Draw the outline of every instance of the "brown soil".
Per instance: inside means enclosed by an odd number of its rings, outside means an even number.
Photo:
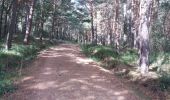
[[[43,51],[38,55],[37,59],[24,70],[24,73],[26,73],[26,77],[23,77],[19,83],[17,84],[18,88],[15,92],[10,94],[7,94],[1,99],[6,100],[142,100],[137,94],[115,77],[111,72],[106,70],[102,68],[97,64],[91,60],[87,58],[81,53],[78,45],[68,44],[62,44],[60,45]]]

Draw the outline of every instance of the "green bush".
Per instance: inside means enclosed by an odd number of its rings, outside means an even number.
[[[81,46],[83,52],[88,56],[97,60],[103,60],[108,57],[118,58],[116,57],[118,57],[118,53],[115,51],[110,47],[105,46],[101,46],[97,45],[99,46],[88,45],[85,45]]]
[[[0,95],[4,95],[3,94],[8,92],[12,92],[16,89],[15,88],[12,84],[13,83],[11,77],[12,79],[14,75],[15,77],[14,73],[10,73],[2,71],[0,71],[0,80],[1,78],[0,83]]]
[[[4,49],[3,44],[0,44],[0,47],[3,47],[0,50],[0,95],[1,95],[7,92],[11,92],[15,90],[15,87],[13,85],[13,81],[17,75],[17,71],[23,62],[27,61],[33,58],[37,55],[38,51],[42,50],[43,49],[52,45],[51,43],[46,41],[43,43],[42,43],[38,41],[34,40],[32,44],[33,45],[24,45],[21,43],[16,42],[13,46],[11,50],[8,50],[10,51]]]
[[[131,49],[127,49],[126,51],[120,54],[120,60],[125,63],[128,64],[136,63],[138,58],[137,50]]]
[[[1,57],[0,62],[0,70],[6,68],[4,67],[9,67],[10,64],[10,67],[16,67],[20,61],[21,60],[21,56],[16,52],[11,51],[7,52],[9,51],[0,51],[0,59]]]
[[[170,75],[168,74],[164,74],[160,77],[159,81],[160,79],[160,88],[163,90],[170,90]]]
[[[127,49],[126,51],[122,52],[119,53],[119,54],[110,47],[104,46],[100,46],[86,45],[82,45],[81,47],[83,52],[90,57],[93,58],[98,61],[101,61],[103,67],[107,69],[111,69],[116,68],[119,64],[123,64],[128,66],[129,65],[135,66],[137,64],[138,56],[137,50],[133,49]],[[166,52],[167,53],[160,53],[158,52],[154,54],[152,52],[149,57],[150,57],[150,64],[155,64],[157,68],[158,67],[159,67],[162,73],[158,73],[161,77],[157,80],[159,80],[159,85],[162,90],[169,90],[170,88],[170,75],[168,74],[170,71],[169,64],[170,66],[170,53]]]

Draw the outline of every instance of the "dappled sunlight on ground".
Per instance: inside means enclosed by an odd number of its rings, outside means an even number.
[[[86,58],[83,54],[81,54],[79,49],[77,45],[67,44],[62,44],[62,45],[45,50],[40,53],[37,59],[33,64],[33,66],[30,66],[30,70],[26,72],[30,75],[24,78],[23,78],[19,84],[19,88],[15,93],[11,94],[7,94],[4,98],[8,100],[63,100],[139,100],[137,96],[131,91],[126,87],[118,80],[108,71],[102,68],[91,60]]]

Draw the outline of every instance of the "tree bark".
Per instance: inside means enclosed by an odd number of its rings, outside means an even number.
[[[115,0],[115,7],[116,5],[115,12],[114,23],[114,27],[115,37],[114,35],[115,39],[114,38],[115,42],[114,40],[115,44],[115,45],[118,52],[119,52],[120,46],[119,40],[120,36],[120,22],[119,18],[120,14],[119,16],[120,12],[119,13],[120,8],[120,1],[119,0]]]
[[[13,35],[15,31],[15,27],[17,15],[17,13],[18,1],[16,0],[14,0],[12,4],[12,15],[11,22],[9,27],[10,29],[7,36],[6,45],[6,49],[9,50],[12,46],[12,41]]]
[[[3,28],[4,28],[2,35],[3,39],[8,33],[9,23],[9,14],[13,4],[13,2],[11,2],[8,8],[5,12],[5,19],[3,20],[5,20]]]
[[[40,36],[40,41],[44,40],[43,39],[43,34],[44,30],[43,32],[44,26],[44,22],[42,20],[40,25],[42,26],[40,27],[41,29],[40,33],[41,31]]]
[[[90,8],[90,12],[91,22],[91,42],[94,46],[96,43],[95,42],[95,38],[94,25],[94,20],[93,11],[94,13],[93,2],[91,1],[89,1]]]
[[[131,31],[133,35],[133,40],[134,38],[133,44],[134,48],[138,48],[137,45],[138,47],[137,42],[137,40],[139,28],[139,16],[140,4],[140,0],[131,0],[131,6],[132,4],[131,9]]]
[[[140,5],[140,19],[139,34],[139,60],[140,72],[143,74],[147,73],[149,68],[149,28],[150,18],[149,20],[150,15],[149,14],[150,10],[150,6],[151,0],[141,0]]]
[[[127,0],[129,1],[125,1],[124,5],[125,11],[124,10],[125,13],[124,18],[125,16],[124,21],[124,32],[127,36],[128,46],[131,48],[135,47],[134,46],[134,34],[132,32],[132,27],[131,29],[132,25],[132,0]]]
[[[5,0],[2,0],[1,10],[0,17],[0,41],[2,37],[2,22],[3,18],[4,6]]]
[[[52,21],[52,31],[50,35],[50,39],[53,39],[54,38],[55,30],[55,16],[56,4],[56,0],[53,0],[53,8]]]
[[[29,40],[28,41],[31,30],[32,26],[32,19],[34,10],[35,0],[29,0],[28,3],[28,9],[27,13],[26,17],[27,15],[26,22],[26,29],[24,41],[25,44],[28,44]]]

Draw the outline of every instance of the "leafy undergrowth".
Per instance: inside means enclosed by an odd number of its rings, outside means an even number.
[[[39,51],[48,47],[54,44],[51,42],[47,41],[41,42],[38,40],[32,39],[33,43],[32,41],[31,45],[22,45],[24,44],[17,42],[19,41],[15,41],[11,50],[7,51],[8,50],[4,49],[4,45],[2,42],[0,45],[0,96],[8,92],[13,92],[16,88],[13,84],[16,79],[19,76],[20,72],[19,72],[23,65],[27,63],[26,62],[30,61],[34,58],[35,58]]]
[[[99,62],[100,62],[101,66],[112,71],[115,75],[121,78],[126,83],[133,84],[133,88],[136,90],[140,90],[147,93],[145,94],[156,100],[158,99],[165,100],[170,95],[168,95],[170,88],[170,75],[167,73],[170,73],[170,66],[169,61],[170,57],[170,53],[163,53],[165,54],[158,53],[157,56],[150,55],[150,63],[151,67],[150,68],[150,72],[145,76],[141,76],[141,75],[137,70],[137,64],[136,64],[138,57],[137,51],[132,49],[128,49],[124,52],[120,53],[118,53],[113,49],[111,47],[105,46],[100,46],[86,45],[82,45],[81,48],[84,54],[93,59]]]
[[[90,45],[82,45],[81,48],[84,54],[89,57],[97,61],[98,61],[102,62],[102,66],[106,68],[107,69],[112,69],[118,66],[119,65],[123,64],[128,66],[131,67],[131,65],[134,65],[137,59],[137,54],[135,50],[129,50],[123,53],[119,53],[115,50],[112,48],[108,46],[101,46],[99,45],[95,46],[88,44]]]

